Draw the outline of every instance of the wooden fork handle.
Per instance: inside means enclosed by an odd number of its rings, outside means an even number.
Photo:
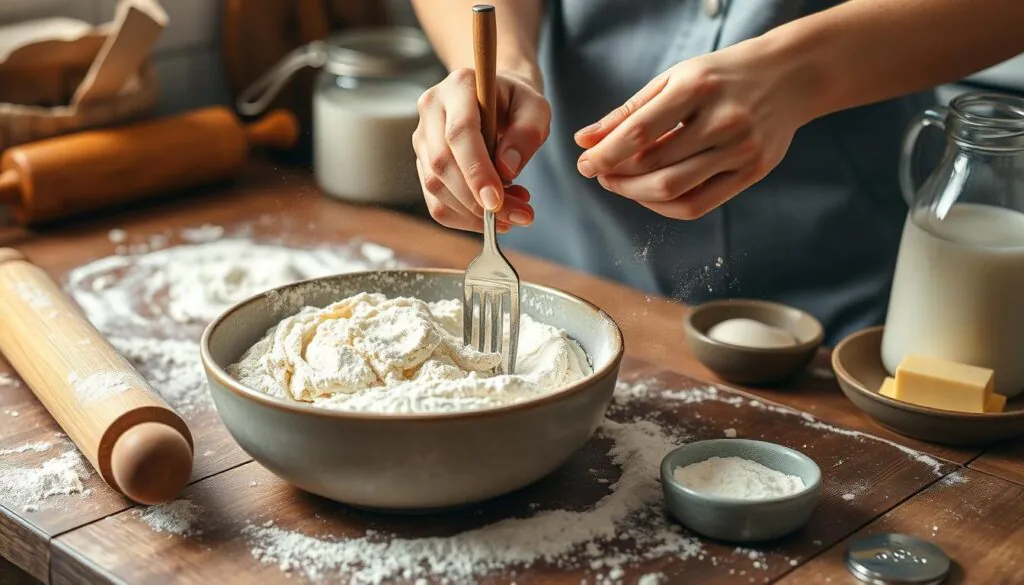
[[[473,7],[473,26],[476,90],[481,119],[481,132],[490,157],[494,161],[496,142],[497,102],[496,89],[496,44],[497,38],[495,8],[491,5],[480,4]]]

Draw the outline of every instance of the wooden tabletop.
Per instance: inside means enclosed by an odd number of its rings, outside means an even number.
[[[957,562],[952,583],[1012,583],[1024,571],[1019,553],[1024,520],[1024,450],[1019,442],[990,449],[955,449],[908,439],[879,427],[845,400],[831,375],[825,350],[803,375],[784,387],[765,389],[719,387],[713,396],[706,391],[715,378],[692,358],[682,337],[685,306],[540,260],[511,254],[524,279],[561,288],[588,299],[608,311],[625,332],[628,358],[621,377],[651,381],[646,395],[609,413],[613,421],[652,420],[683,440],[720,437],[734,430],[739,437],[762,438],[797,448],[815,459],[825,474],[823,498],[808,527],[783,540],[741,550],[683,533],[700,545],[701,554],[684,559],[668,554],[625,567],[622,582],[635,582],[644,574],[658,573],[668,582],[714,582],[853,583],[841,559],[848,538],[877,531],[897,531],[925,537],[943,547]],[[299,492],[264,470],[235,445],[211,408],[185,414],[196,441],[194,480],[183,496],[204,509],[195,534],[181,535],[154,532],[138,508],[106,487],[94,472],[83,483],[89,493],[53,497],[36,510],[0,492],[0,583],[267,583],[311,580],[303,570],[282,571],[278,564],[259,562],[244,528],[270,521],[277,527],[328,541],[359,536],[368,529],[397,536],[449,535],[511,517],[523,518],[538,510],[595,506],[621,472],[608,456],[608,443],[597,437],[559,471],[533,487],[464,512],[414,519],[367,514]],[[114,228],[126,230],[130,243],[169,233],[173,245],[177,231],[210,223],[230,229],[246,225],[256,240],[272,239],[296,246],[341,243],[358,236],[392,248],[409,263],[462,268],[479,250],[473,239],[394,212],[338,204],[319,195],[308,173],[253,164],[234,186],[209,189],[152,205],[72,222],[35,232],[0,226],[0,245],[15,245],[58,280],[79,265],[116,253],[107,233]],[[59,428],[4,361],[0,359],[0,452],[14,454],[0,459],[0,478],[14,466],[34,467],[73,447],[60,442]],[[578,583],[596,574],[578,558],[562,564],[542,563],[488,576],[487,582]],[[348,582],[348,575],[332,571],[321,574],[319,581]],[[143,374],[159,376],[159,364],[138,364]],[[40,441],[55,445],[38,453],[23,447]]]

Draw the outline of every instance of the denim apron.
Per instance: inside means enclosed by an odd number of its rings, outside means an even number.
[[[784,160],[770,175],[715,211],[694,222],[664,218],[579,176],[575,163],[582,150],[573,142],[573,132],[595,121],[619,105],[659,73],[681,61],[754,37],[786,22],[838,3],[825,0],[549,0],[541,44],[541,63],[553,112],[551,137],[525,169],[519,181],[530,190],[537,213],[533,227],[515,229],[502,239],[507,246],[691,304],[718,298],[761,298],[789,304],[809,311],[825,324],[827,344],[860,328],[883,322],[899,239],[907,209],[898,191],[897,168],[901,135],[911,118],[935,100],[930,92],[845,111],[812,122],[798,131]]]

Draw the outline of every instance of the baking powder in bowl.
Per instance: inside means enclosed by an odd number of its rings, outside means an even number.
[[[362,293],[321,308],[307,307],[273,327],[264,338],[246,352],[239,363],[229,366],[228,373],[246,386],[277,397],[334,409],[382,413],[452,412],[482,409],[525,401],[562,389],[592,373],[585,352],[563,330],[536,321],[527,315],[521,316],[518,356],[514,375],[496,375],[492,372],[501,362],[500,354],[478,352],[462,344],[462,305],[457,299],[430,303],[414,298],[389,298],[377,293]]]
[[[738,457],[712,457],[705,460],[675,468],[673,475],[674,479],[683,486],[702,494],[719,497],[752,500],[766,499],[789,496],[804,490],[806,486],[800,477],[786,474],[772,469],[754,461]]]

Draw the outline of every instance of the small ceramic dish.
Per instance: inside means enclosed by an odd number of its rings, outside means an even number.
[[[684,323],[684,331],[691,350],[695,356],[702,364],[724,380],[740,384],[767,384],[780,381],[797,373],[812,360],[823,339],[824,331],[819,321],[809,314],[799,309],[768,301],[734,299],[714,301],[692,307]],[[735,318],[751,319],[789,331],[797,340],[797,345],[775,348],[760,348],[740,346],[714,340],[707,335],[708,331],[718,323]]]
[[[810,519],[820,497],[822,475],[819,466],[807,456],[795,450],[773,443],[742,439],[715,439],[692,443],[673,450],[662,460],[661,471],[662,485],[667,505],[672,514],[686,527],[705,536],[729,542],[756,542],[779,538],[800,528]],[[698,492],[682,485],[674,477],[674,470],[715,456],[720,457],[739,457],[754,461],[780,472],[801,477],[806,489],[790,496],[761,500],[748,500],[716,496]]]
[[[882,425],[898,433],[923,440],[944,444],[960,446],[989,444],[1024,434],[1024,396],[1009,400],[1003,413],[978,414],[947,411],[915,405],[882,396],[878,392],[885,377],[889,375],[881,360],[882,326],[857,331],[839,342],[832,355],[832,366],[843,393],[858,407]]]

